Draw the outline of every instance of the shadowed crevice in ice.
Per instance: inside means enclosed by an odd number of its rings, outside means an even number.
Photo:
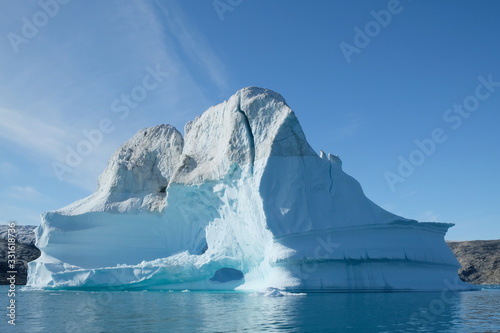
[[[230,268],[222,268],[218,270],[217,270],[212,278],[211,277],[209,281],[220,282],[222,283],[232,281],[241,280],[245,277],[244,276],[242,272],[236,269]]]
[[[250,163],[252,167],[252,171],[253,173],[253,169],[255,160],[255,141],[254,137],[250,123],[246,114],[241,108],[241,101],[240,101],[237,106],[237,107],[236,111],[240,113],[242,116],[244,126],[246,130],[246,134],[248,137],[249,151],[250,159]]]

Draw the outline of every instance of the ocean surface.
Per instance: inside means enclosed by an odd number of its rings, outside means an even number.
[[[8,286],[0,286],[0,300],[2,311],[0,332],[49,332],[53,333],[134,332],[371,332],[500,332],[500,285],[479,291],[467,292],[449,292],[339,293],[295,295],[279,297],[253,296],[247,293],[181,292],[88,292],[66,291],[23,291],[18,289],[16,293],[16,326],[8,325],[7,306],[10,299],[7,295]]]

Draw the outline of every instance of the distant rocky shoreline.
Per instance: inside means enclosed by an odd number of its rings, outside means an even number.
[[[500,240],[479,240],[475,241],[449,241],[447,243],[454,253],[462,266],[458,272],[460,279],[465,282],[478,285],[483,285],[500,284]],[[35,240],[34,231],[35,226],[17,225],[17,232],[16,253],[19,264],[17,270],[16,284],[21,285],[25,285],[27,281],[27,263],[40,257],[40,251],[34,244]],[[7,225],[0,225],[0,285],[4,285],[8,284],[7,277],[7,229]]]
[[[481,285],[500,284],[500,240],[479,240],[475,241],[447,242],[449,246],[456,256],[461,265],[459,272],[459,277],[464,281],[473,284]]]
[[[17,265],[16,266],[16,270],[17,272],[15,282],[16,285],[25,285],[27,281],[28,262],[37,259],[41,253],[39,249],[34,245],[35,241],[34,226],[20,225],[16,225],[16,233],[15,252]],[[9,227],[6,225],[0,225],[0,285],[4,285],[11,284],[7,280],[8,276],[7,271],[12,271],[8,267],[7,257],[8,247],[8,231]]]

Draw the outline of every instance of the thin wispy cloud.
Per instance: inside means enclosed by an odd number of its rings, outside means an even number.
[[[50,164],[55,161],[64,162],[68,153],[67,147],[74,147],[81,134],[67,124],[58,125],[37,118],[29,112],[18,112],[6,109],[0,107],[0,116],[3,120],[0,124],[0,144],[15,147],[37,163],[41,169],[46,169],[45,173],[54,175]],[[109,140],[94,148],[93,154],[85,159],[80,167],[76,168],[64,178],[69,183],[90,191],[94,191],[97,176],[102,170],[111,150],[115,143]],[[4,161],[0,166],[0,174],[7,176],[18,169],[12,164]],[[19,188],[14,188],[14,197],[18,197],[29,192],[21,193]]]
[[[337,133],[341,137],[348,138],[353,136],[354,135],[360,130],[361,126],[361,118],[357,115],[350,113],[345,115],[345,121],[343,125],[339,128]]]
[[[37,118],[32,115],[27,113],[0,108],[0,119],[3,119],[0,123],[0,138],[9,143],[29,150],[37,154],[53,158],[59,158],[62,150],[62,141],[67,135],[63,128],[57,126]]]
[[[0,176],[7,178],[12,176],[16,174],[19,170],[19,168],[15,165],[11,163],[7,162],[0,162]]]
[[[40,215],[41,211],[37,211],[33,209],[27,209],[24,204],[24,207],[3,203],[5,202],[0,202],[0,211],[2,214],[0,217],[0,224],[5,224],[11,221],[16,221],[21,224],[25,224],[38,225],[40,221]]]
[[[420,221],[427,222],[438,222],[439,220],[439,215],[434,212],[430,210],[424,212],[419,216],[418,220]]]
[[[32,201],[39,200],[42,196],[41,194],[35,187],[31,186],[10,186],[4,191],[4,195],[10,198],[19,200],[28,201]]]
[[[353,113],[348,113],[344,115],[342,120],[338,122],[335,126],[332,126],[329,136],[329,140],[334,141],[338,141],[347,139],[351,138],[357,134],[362,130],[362,126],[363,122],[361,117],[357,114]]]
[[[212,100],[205,96],[213,94],[206,87],[206,82],[199,83],[197,77],[201,71],[212,83],[213,90],[226,90],[228,80],[222,63],[209,45],[182,12],[181,8],[172,2],[141,1],[115,2],[95,2],[90,9],[85,3],[73,2],[61,8],[57,18],[48,25],[16,55],[7,52],[0,56],[2,60],[0,82],[5,88],[0,94],[0,145],[19,148],[27,158],[41,166],[45,173],[54,177],[50,164],[55,161],[63,163],[67,156],[67,147],[75,148],[84,137],[81,131],[96,128],[102,118],[111,118],[116,129],[112,134],[105,136],[102,143],[78,166],[65,175],[64,181],[89,191],[94,191],[97,177],[104,167],[108,158],[116,148],[140,128],[166,122],[182,126],[194,114],[204,110],[179,107],[179,103],[195,100],[201,105],[212,105]],[[170,76],[123,122],[111,109],[112,102],[140,83],[148,66],[154,67],[158,65]],[[35,3],[15,3],[17,16],[27,15],[37,8]],[[11,20],[5,31],[19,29],[17,20]],[[77,28],[79,32],[76,36],[67,32]],[[193,63],[200,67],[193,69]]]
[[[221,91],[227,91],[229,84],[224,63],[220,59],[198,30],[191,24],[178,5],[173,2],[161,2],[157,1],[157,5],[161,8],[166,27],[170,34],[181,46],[182,50],[189,58],[189,59],[200,67],[217,87]]]

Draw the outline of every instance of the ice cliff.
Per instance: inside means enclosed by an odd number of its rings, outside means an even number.
[[[240,90],[228,100],[209,109],[185,126],[184,135],[168,124],[141,130],[114,153],[101,176],[95,193],[64,208],[43,214],[41,224],[36,230],[37,244],[43,255],[29,265],[28,286],[42,288],[77,289],[225,289],[258,290],[270,287],[295,291],[374,290],[435,290],[472,288],[457,279],[458,261],[443,240],[450,223],[421,223],[391,214],[367,199],[358,182],[343,171],[341,160],[336,156],[316,153],[310,146],[294,113],[279,94],[262,88],[251,87]]]

